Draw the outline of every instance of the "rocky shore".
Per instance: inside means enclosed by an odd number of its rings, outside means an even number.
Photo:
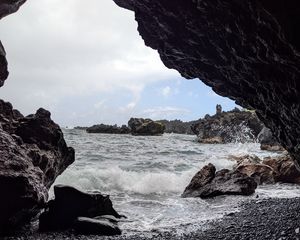
[[[193,232],[187,232],[181,235],[176,235],[170,232],[154,233],[147,235],[142,235],[138,234],[132,235],[124,234],[120,236],[110,237],[103,237],[100,239],[111,240],[135,240],[150,239],[175,240],[173,239],[184,240],[202,239],[209,240],[221,239],[230,240],[242,240],[246,239],[259,240],[279,240],[277,239],[287,240],[300,239],[300,215],[298,214],[300,211],[300,198],[280,199],[258,199],[245,201],[240,207],[241,211],[227,214],[223,218],[218,220],[200,223],[199,229]],[[64,239],[85,240],[91,240],[98,238],[95,236],[90,236],[76,235],[72,232],[54,233],[45,234],[47,233],[29,232],[27,231],[13,237],[7,237],[2,240],[48,240],[53,239],[60,240]]]

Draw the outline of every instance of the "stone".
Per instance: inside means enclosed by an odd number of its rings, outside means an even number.
[[[284,155],[286,156],[272,157],[265,157],[262,163],[269,166],[275,171],[276,175],[276,181],[278,182],[289,183],[293,183],[300,184],[300,172],[292,158],[288,155]]]
[[[146,45],[158,51],[162,61],[167,68],[175,69],[184,77],[188,79],[199,79],[209,86],[218,94],[231,99],[241,106],[248,109],[255,109],[257,115],[273,133],[285,149],[300,163],[300,127],[299,123],[300,109],[300,80],[300,33],[298,27],[300,20],[300,4],[299,0],[283,1],[274,1],[264,0],[254,1],[248,0],[242,1],[218,0],[214,1],[204,0],[113,0],[120,6],[135,12],[135,18],[138,24],[138,30]]]
[[[161,135],[163,134],[165,130],[165,126],[161,123],[150,119],[136,118],[131,118],[128,122],[128,126],[129,126],[133,135]]]
[[[250,195],[254,193],[257,186],[257,184],[253,178],[249,177],[245,174],[241,173],[237,171],[231,171],[227,169],[223,169],[217,172],[213,164],[208,164],[201,169],[192,179],[190,183],[186,188],[181,196],[184,197],[192,197],[209,198],[221,195]]]
[[[39,109],[36,113],[28,117],[24,117],[21,113],[14,109],[10,103],[0,100],[0,190],[2,193],[0,200],[0,235],[7,234],[14,231],[18,227],[24,225],[42,209],[48,198],[48,190],[55,180],[74,160],[74,149],[66,146],[60,127],[51,120],[49,112],[43,109]]]
[[[218,113],[212,116],[208,116],[195,122],[191,127],[192,131],[196,134],[200,143],[219,143],[242,142],[255,142],[259,133],[260,133],[263,126],[262,122],[258,119],[255,113],[250,111],[238,111],[234,110],[226,112],[222,112],[220,107],[218,107],[219,111]]]
[[[275,138],[272,133],[270,129],[265,127],[261,130],[261,131],[258,136],[258,140],[261,144],[260,148],[262,149],[260,150],[275,151],[285,151],[285,150],[279,143]]]
[[[165,127],[165,131],[163,132],[168,133],[185,134],[193,135],[194,134],[192,130],[191,131],[191,126],[197,122],[195,119],[195,121],[191,121],[185,122],[177,119],[175,120],[160,120],[156,121],[162,123]]]
[[[39,227],[40,231],[51,231],[64,230],[75,227],[73,225],[75,220],[79,217],[83,217],[92,218],[103,215],[111,215],[117,218],[122,217],[116,212],[108,195],[106,197],[100,193],[86,193],[78,190],[70,186],[60,185],[54,186],[54,191],[55,199],[49,201],[45,210],[41,215],[39,220]]]
[[[97,133],[114,134],[130,134],[131,132],[130,127],[129,129],[126,125],[122,125],[121,127],[116,126],[118,125],[114,125],[98,124],[100,125],[95,125],[86,129],[87,132],[90,133]]]
[[[104,235],[108,236],[119,235],[122,233],[117,224],[105,219],[99,219],[83,217],[78,217],[75,221],[74,226],[75,232],[79,234],[92,235],[90,234],[97,235]]]

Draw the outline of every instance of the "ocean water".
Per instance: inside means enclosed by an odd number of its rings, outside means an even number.
[[[284,184],[278,184],[270,186],[260,186],[257,190],[255,195],[249,197],[237,196],[223,196],[212,199],[203,200],[198,198],[181,198],[180,196],[196,172],[206,164],[213,163],[217,169],[232,168],[234,162],[228,159],[231,154],[239,156],[249,154],[261,157],[277,155],[266,151],[261,151],[258,143],[237,143],[218,145],[206,145],[197,143],[194,135],[165,134],[161,136],[141,136],[98,134],[89,134],[82,130],[64,129],[65,138],[69,146],[75,147],[76,153],[76,160],[62,175],[57,178],[56,184],[67,184],[82,190],[99,190],[104,194],[109,194],[116,210],[128,217],[121,225],[122,230],[127,234],[152,234],[169,231],[179,234],[201,228],[203,222],[221,217],[225,214],[239,210],[238,206],[241,201],[254,198],[259,194],[259,198],[278,197],[300,197],[300,190],[299,186]]]

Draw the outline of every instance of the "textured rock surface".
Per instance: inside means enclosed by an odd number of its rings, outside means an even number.
[[[63,138],[63,134],[58,126],[50,118],[50,113],[43,109],[39,109],[36,114],[24,117],[18,111],[13,109],[11,104],[0,100],[0,190],[1,194],[0,203],[0,233],[8,232],[18,225],[23,223],[38,212],[42,208],[48,197],[48,189],[54,181],[66,168],[70,164],[74,161],[74,149],[68,148]]]
[[[165,125],[165,133],[169,133],[186,134],[190,134],[190,135],[194,134],[192,130],[191,131],[191,126],[197,122],[197,120],[194,121],[184,122],[180,120],[158,120],[158,122],[163,123],[161,124]]]
[[[260,148],[263,150],[274,151],[283,151],[285,150],[279,143],[275,138],[272,133],[271,130],[265,127],[261,130],[261,131],[258,136],[258,139],[261,144]]]
[[[79,217],[83,217],[92,218],[103,215],[111,215],[117,218],[122,217],[114,209],[111,201],[108,196],[104,196],[99,193],[85,193],[78,190],[72,187],[68,186],[60,185],[56,185],[54,188],[55,199],[48,202],[46,209],[46,211],[42,213],[40,217],[39,228],[42,231],[51,231],[64,230],[74,227],[74,221]],[[88,225],[87,221],[83,221],[82,224],[77,224],[78,230],[81,230],[81,232],[87,232],[90,228],[94,229],[94,234],[97,230],[97,223]]]
[[[116,134],[127,134],[131,133],[131,131],[126,125],[122,125],[121,127],[116,126],[118,125],[114,125],[98,124],[100,125],[96,125],[86,128],[86,131],[89,133],[99,133]]]
[[[221,195],[250,195],[254,193],[257,186],[257,184],[254,179],[244,174],[237,171],[231,171],[227,169],[223,169],[216,172],[214,165],[208,164],[201,169],[192,179],[190,183],[183,192],[182,197],[194,197],[209,198]]]
[[[263,125],[257,117],[255,113],[247,111],[231,110],[233,111],[223,112],[219,113],[212,116],[207,115],[202,119],[200,119],[194,123],[191,127],[192,131],[198,136],[198,141],[202,143],[209,143],[213,142],[218,143],[241,142],[250,142],[256,141],[258,134],[262,131]]]
[[[128,122],[128,126],[129,126],[133,135],[161,135],[164,133],[165,127],[162,123],[154,121],[150,119],[136,118],[131,118]]]
[[[211,87],[219,94],[233,99],[242,106],[254,108],[267,127],[271,129],[275,136],[286,149],[300,162],[300,72],[300,33],[298,28],[300,21],[300,4],[299,0],[281,1],[260,0],[256,1],[247,0],[243,1],[219,0],[214,1],[202,0],[114,0],[119,6],[135,11],[135,17],[138,23],[138,29],[147,46],[157,49],[163,62],[167,67],[176,69],[187,79],[198,78]]]

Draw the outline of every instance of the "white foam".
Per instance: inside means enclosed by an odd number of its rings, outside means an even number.
[[[144,172],[146,171],[136,172],[124,170],[119,167],[113,167],[105,169],[86,168],[82,169],[70,169],[57,179],[56,184],[61,183],[75,186],[81,189],[86,190],[97,189],[104,192],[114,192],[112,191],[145,194],[149,194],[153,193],[157,194],[178,193],[182,192],[198,169],[191,169],[180,174],[168,172]]]

